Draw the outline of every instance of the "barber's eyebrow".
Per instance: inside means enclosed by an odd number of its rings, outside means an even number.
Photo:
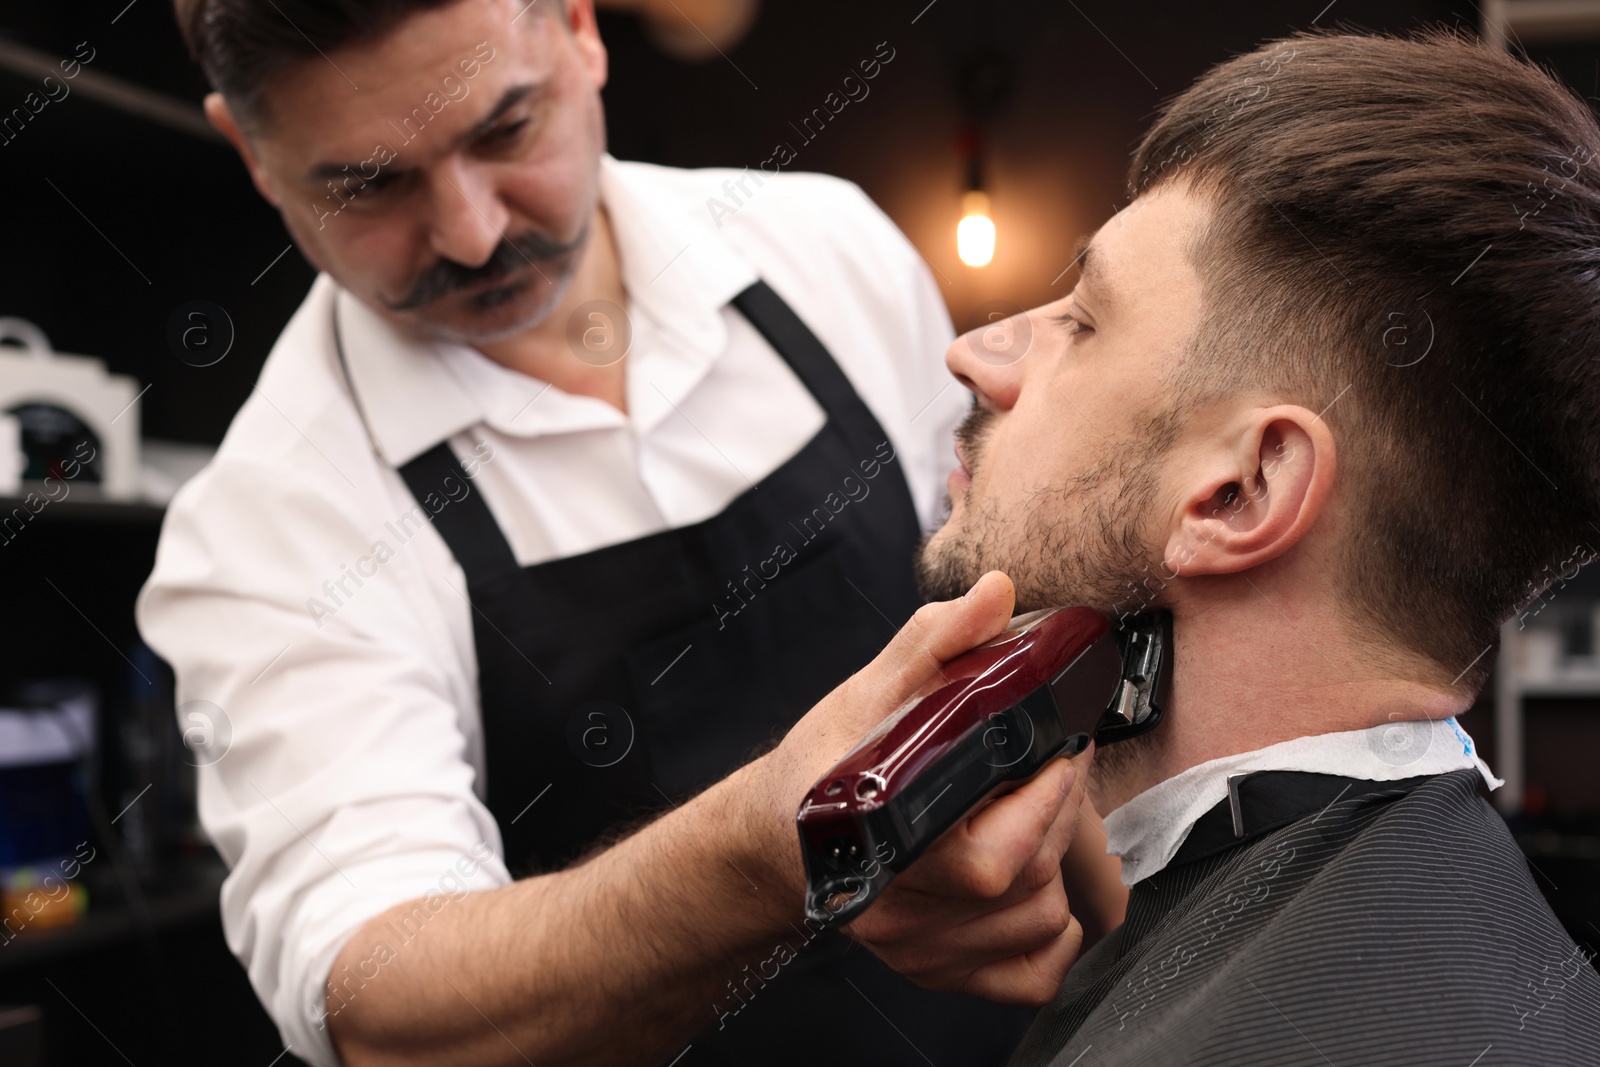
[[[544,96],[550,91],[549,84],[542,83],[528,83],[508,88],[496,104],[485,117],[454,140],[451,146],[458,147],[484,135],[510,110],[528,98]]]
[[[527,83],[508,88],[485,117],[452,140],[450,147],[454,149],[481,137],[490,131],[506,113],[527,99],[541,97],[550,91],[546,83]],[[360,167],[371,162],[370,157],[366,160],[347,162],[325,162],[313,165],[306,173],[306,180],[313,182],[323,182],[358,173]]]

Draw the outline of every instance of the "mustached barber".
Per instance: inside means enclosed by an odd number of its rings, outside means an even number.
[[[315,1064],[668,1063],[922,1062],[999,1064],[1077,955],[1087,927],[1116,925],[1122,903],[1098,833],[1068,863],[1088,890],[1068,902],[1062,864],[1084,803],[1082,769],[1061,761],[950,832],[846,930],[806,920],[794,811],[809,786],[883,715],[938,676],[939,665],[1001,630],[1012,611],[1010,582],[991,573],[963,600],[919,606],[910,563],[921,533],[935,523],[963,400],[939,362],[953,331],[918,253],[853,185],[777,167],[693,172],[617,161],[607,154],[600,94],[608,68],[590,0],[313,3],[309,0],[178,0],[180,27],[215,89],[204,106],[320,276],[278,341],[214,460],[173,502],[138,616],[143,635],[176,668],[181,713],[213,722],[199,781],[200,818],[231,870],[221,898],[227,939],[295,1055]],[[865,47],[854,78],[884,77],[895,55],[889,44]]]

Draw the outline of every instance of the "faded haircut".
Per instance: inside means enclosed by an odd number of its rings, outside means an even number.
[[[1177,181],[1211,201],[1212,217],[1189,251],[1203,287],[1203,319],[1171,381],[1181,406],[1249,392],[1322,412],[1339,448],[1339,492],[1348,514],[1339,575],[1341,599],[1364,633],[1423,655],[1475,692],[1489,675],[1500,626],[1558,576],[1593,558],[1600,530],[1600,129],[1587,105],[1547,71],[1452,32],[1434,31],[1411,37],[1302,32],[1222,63],[1164,106],[1131,160],[1129,183],[1134,197]]]

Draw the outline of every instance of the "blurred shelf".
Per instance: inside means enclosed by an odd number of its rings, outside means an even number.
[[[137,938],[142,927],[127,902],[108,898],[103,894],[91,894],[89,909],[72,925],[42,929],[24,929],[8,942],[0,940],[0,974],[36,967],[75,955],[109,947]],[[218,857],[209,854],[170,864],[169,872],[158,882],[142,885],[150,929],[156,932],[207,921],[220,922],[219,894],[227,870]]]
[[[1492,694],[1494,704],[1495,768],[1506,784],[1494,793],[1493,803],[1504,815],[1517,815],[1523,810],[1529,778],[1527,721],[1529,701],[1565,701],[1600,700],[1600,641],[1600,591],[1594,587],[1600,568],[1584,568],[1561,586],[1555,617],[1547,617],[1535,626],[1525,626],[1526,618],[1511,617],[1502,624]],[[1551,755],[1546,742],[1544,759],[1547,764]]]
[[[10,519],[15,509],[22,509],[29,517],[28,522],[47,516],[57,519],[69,518],[75,521],[159,524],[165,514],[165,506],[144,500],[114,500],[106,497],[98,485],[69,483],[69,492],[59,499],[52,500],[46,490],[46,483],[24,481],[18,495],[0,495],[0,521]],[[31,511],[26,504],[30,493],[47,502],[36,511]]]
[[[1539,677],[1516,677],[1514,681],[1515,691],[1524,697],[1600,697],[1600,671],[1587,670],[1566,672],[1551,676]]]

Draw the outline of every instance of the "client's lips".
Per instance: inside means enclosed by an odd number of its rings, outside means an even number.
[[[952,469],[947,476],[946,483],[951,493],[952,501],[959,495],[963,495],[970,488],[972,481],[971,471],[958,446],[955,450],[955,457],[959,466]]]

